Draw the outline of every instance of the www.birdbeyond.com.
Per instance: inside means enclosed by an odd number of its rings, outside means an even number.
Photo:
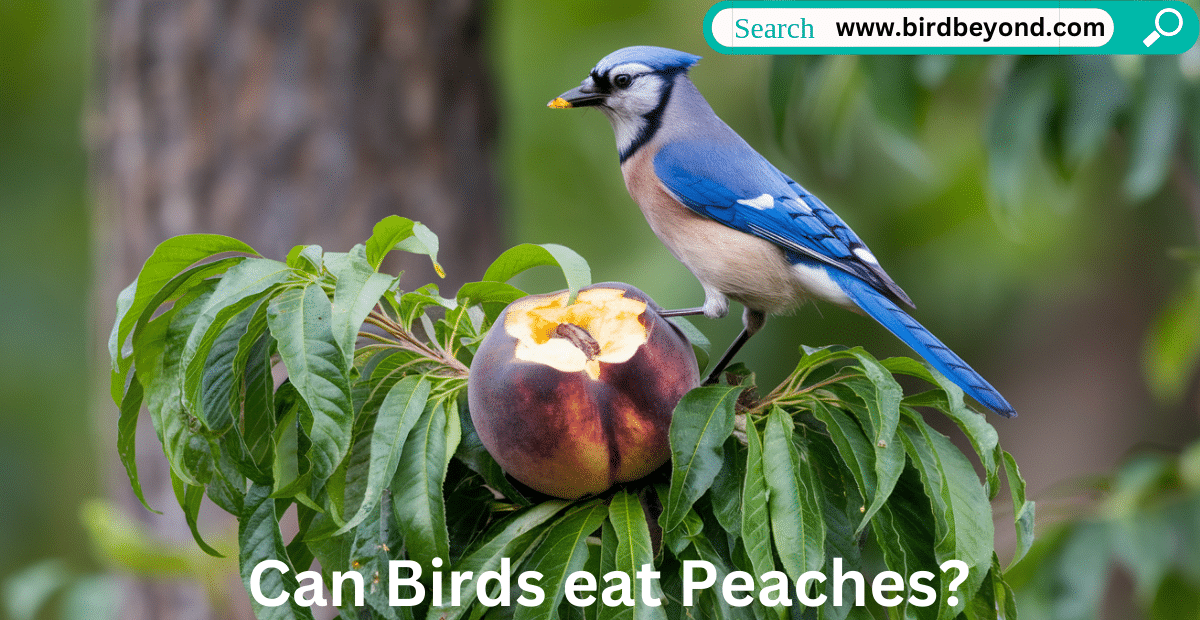
[[[429,593],[420,581],[423,572],[420,563],[408,560],[393,560],[388,563],[387,595],[390,606],[412,606],[424,603],[428,594],[433,605],[461,606],[463,590],[474,582],[475,598],[486,607],[519,605],[531,607],[544,603],[546,592],[539,583],[543,576],[539,571],[524,571],[517,576],[516,587],[520,592],[515,598],[510,558],[502,558],[499,571],[483,571],[477,577],[470,571],[432,571]],[[858,570],[843,571],[842,558],[834,558],[832,580],[820,571],[806,571],[795,582],[794,592],[788,576],[780,571],[767,572],[758,579],[761,588],[756,599],[765,607],[801,605],[815,608],[827,603],[827,594],[810,594],[813,584],[829,582],[833,605],[866,606],[866,591],[880,607],[894,607],[904,602],[905,578],[892,570],[878,573],[869,582]],[[644,605],[658,608],[664,601],[652,593],[661,573],[644,563],[631,579],[627,572],[613,571],[603,575],[603,584],[598,583],[594,574],[585,570],[569,574],[562,585],[565,600],[578,607],[590,607],[598,602],[609,607]],[[342,589],[349,584],[356,607],[364,605],[364,581],[361,572],[332,572],[332,593],[327,600],[319,571],[298,572],[296,592],[282,591],[268,595],[262,591],[263,575],[268,571],[289,572],[286,564],[275,559],[257,563],[251,574],[250,591],[257,604],[277,608],[290,600],[302,607],[342,606]],[[756,584],[750,572],[730,571],[718,584],[715,565],[703,560],[684,560],[682,574],[682,605],[692,606],[699,592],[715,588],[730,606],[743,607],[753,603]],[[937,590],[929,584],[935,575],[929,571],[918,571],[907,577],[908,604],[928,608],[937,601]],[[968,578],[968,564],[954,559],[941,563],[940,570],[954,575],[948,584],[947,604],[954,606],[959,602],[953,592]],[[439,557],[432,562],[436,569],[443,564]]]

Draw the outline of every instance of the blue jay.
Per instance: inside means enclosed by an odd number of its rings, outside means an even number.
[[[717,116],[686,74],[701,57],[661,47],[637,46],[617,50],[599,61],[580,85],[549,102],[551,108],[596,107],[608,117],[614,129],[622,171],[628,191],[640,207],[653,232],[698,279],[706,296],[702,307],[664,312],[669,316],[699,315],[717,319],[727,314],[729,298],[743,304],[743,330],[711,372],[707,382],[714,382],[742,345],[763,326],[769,314],[787,312],[808,299],[823,300],[873,317],[981,404],[1005,418],[1017,415],[1013,407],[983,378],[900,307],[913,307],[912,301],[885,272],[860,238],[823,202],[772,165]]]

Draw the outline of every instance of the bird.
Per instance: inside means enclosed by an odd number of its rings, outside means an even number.
[[[703,306],[662,312],[666,316],[704,316],[713,320],[728,315],[730,299],[743,305],[743,329],[704,382],[713,384],[746,341],[763,327],[769,315],[789,312],[809,300],[820,300],[869,316],[886,328],[979,403],[1002,417],[1015,417],[1016,411],[992,385],[904,310],[915,307],[911,299],[884,270],[862,240],[826,204],[773,165],[718,116],[687,75],[701,56],[662,47],[636,46],[619,49],[601,59],[579,85],[548,102],[550,109],[595,107],[607,117],[614,130],[621,169],[628,192],[640,208],[652,231],[698,280],[704,292]]]

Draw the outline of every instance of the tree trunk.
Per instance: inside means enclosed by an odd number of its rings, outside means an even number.
[[[369,235],[373,224],[391,213],[422,221],[440,236],[447,291],[478,277],[500,248],[492,161],[496,120],[486,64],[482,3],[475,0],[349,0],[317,2],[254,0],[104,0],[99,8],[98,69],[90,130],[97,196],[95,281],[98,334],[107,335],[117,292],[132,280],[155,246],[170,235],[201,232],[220,233],[243,239],[265,256],[282,260],[293,244],[314,243],[343,252]],[[163,538],[193,545],[171,491],[167,465],[147,423],[139,442],[140,474],[151,504],[167,513],[160,517],[139,508],[112,457],[112,495]],[[148,581],[127,590],[121,618],[228,618],[239,614],[194,585]],[[386,267],[409,270],[402,285],[408,289],[436,279],[425,257],[406,257]],[[115,426],[115,407],[98,396],[98,412],[106,427]]]

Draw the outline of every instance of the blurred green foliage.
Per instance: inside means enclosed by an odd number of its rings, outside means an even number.
[[[87,415],[89,332],[87,317],[89,270],[88,217],[86,207],[86,164],[81,130],[82,109],[88,77],[88,55],[91,4],[84,0],[0,2],[0,291],[0,326],[0,475],[0,577],[46,556],[63,557],[76,566],[86,565],[88,555],[78,516],[81,496],[97,493],[95,429]]]
[[[1143,453],[1126,461],[1113,475],[1100,478],[1083,490],[1100,497],[1082,516],[1070,518],[1039,531],[1039,539],[1026,559],[1006,574],[1015,590],[1022,619],[1089,620],[1107,608],[1109,618],[1123,612],[1108,593],[1114,568],[1120,567],[1133,582],[1133,606],[1154,619],[1196,618],[1200,613],[1200,442],[1176,456],[1160,453]]]

